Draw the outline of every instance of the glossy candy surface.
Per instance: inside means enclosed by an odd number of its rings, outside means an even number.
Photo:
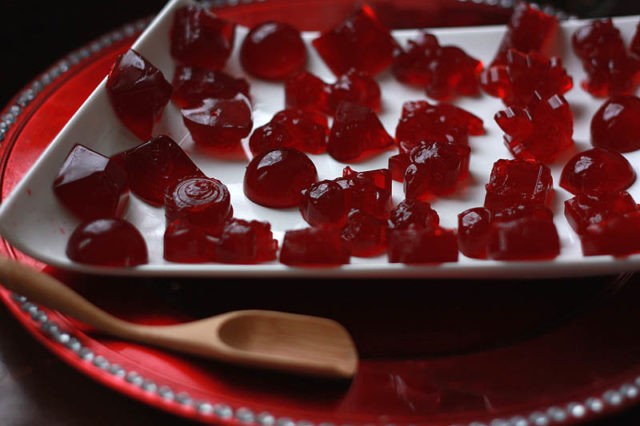
[[[617,193],[630,187],[636,179],[636,174],[633,167],[626,158],[619,153],[602,148],[594,148],[577,154],[568,161],[564,167],[561,175],[560,186],[575,195],[580,194],[588,194],[593,195]]]
[[[167,223],[163,239],[163,255],[164,259],[171,262],[188,263],[192,264],[210,262],[214,260],[214,252],[218,239],[214,236],[206,229],[192,224],[184,220],[175,220]]]
[[[332,180],[323,180],[312,184],[307,188],[302,191],[299,207],[302,216],[311,226],[325,225],[343,226],[346,221],[351,198],[349,191],[341,186],[336,182]]]
[[[286,109],[275,114],[269,123],[255,129],[249,140],[249,147],[253,155],[279,148],[294,148],[300,151],[315,154],[320,154],[326,151],[326,147],[328,134],[327,119],[324,115],[310,110]]]
[[[594,195],[579,194],[564,202],[564,214],[569,224],[577,234],[583,234],[590,225],[598,223],[623,214],[638,210],[638,206],[630,194],[625,191],[609,193]]]
[[[215,247],[215,260],[219,262],[239,264],[254,264],[273,260],[276,258],[278,245],[277,240],[274,240],[270,224],[266,222],[252,220],[248,221],[240,219],[232,219],[226,223],[218,241]]]
[[[396,205],[391,211],[387,223],[388,230],[401,229],[406,229],[410,227],[417,229],[425,229],[435,231],[439,225],[439,217],[436,211],[432,209],[429,203],[414,199],[405,199]]]
[[[502,159],[495,162],[492,169],[489,181],[486,185],[486,193],[484,206],[493,211],[497,211],[522,204],[528,206],[549,206],[553,195],[553,182],[550,169],[543,164],[531,161],[521,160],[508,160]]]
[[[491,211],[484,207],[476,207],[465,210],[458,215],[458,244],[460,252],[467,256],[472,258],[483,259],[487,258],[487,251],[491,229]]]
[[[538,260],[555,258],[560,252],[560,245],[558,233],[551,217],[545,218],[534,214],[511,220],[501,221],[494,221],[489,235],[489,241],[487,251],[488,257],[498,260]]]
[[[624,96],[620,95],[608,99],[598,110],[594,115],[591,122],[591,142],[594,147],[606,148],[618,152],[629,152],[634,151],[640,148],[640,98],[633,96]]]
[[[588,226],[581,236],[582,251],[585,256],[604,255],[610,255],[621,257],[640,252],[640,211],[637,210],[632,212],[621,214],[595,224]]]
[[[381,110],[381,93],[379,85],[371,75],[365,72],[354,69],[350,69],[346,73],[339,75],[334,83],[325,85],[325,90],[328,94],[328,108],[332,115],[336,112],[341,102],[347,101],[366,106],[377,112]]]
[[[458,259],[458,247],[455,231],[443,228],[439,228],[435,231],[424,228],[419,228],[412,225],[407,228],[394,230],[388,233],[388,259],[390,263],[420,264],[424,264],[448,262],[456,262]]]
[[[344,239],[342,238],[340,228],[330,227],[311,227],[297,230],[290,230],[285,233],[280,254],[280,262],[286,265],[295,266],[336,266],[350,263],[349,249]]]
[[[328,94],[325,83],[322,79],[307,71],[303,71],[294,75],[286,80],[284,89],[285,93],[285,105],[287,109],[300,109],[311,110],[316,112],[330,114],[328,103]]]
[[[232,99],[238,94],[242,94],[249,100],[249,85],[244,78],[236,78],[220,70],[210,70],[199,68],[180,66],[176,69],[172,84],[174,90],[171,98],[173,103],[180,108],[198,107],[205,99],[214,98]]]
[[[384,221],[358,209],[353,209],[349,212],[346,223],[342,229],[342,238],[346,241],[351,255],[358,257],[367,257],[379,255],[386,250],[386,227]]]

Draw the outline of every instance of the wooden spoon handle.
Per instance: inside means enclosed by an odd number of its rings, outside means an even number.
[[[0,281],[4,287],[26,297],[32,301],[65,314],[108,334],[122,335],[127,323],[116,318],[102,310],[56,279],[44,273],[0,255]]]

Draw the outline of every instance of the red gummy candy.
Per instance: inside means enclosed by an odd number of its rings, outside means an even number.
[[[172,27],[170,33],[171,44],[170,51],[174,59],[184,65],[210,69],[223,69],[231,53],[235,39],[235,24],[217,17],[204,7],[195,5],[189,5],[176,10]]]
[[[75,262],[100,266],[115,267],[129,267],[147,263],[148,259],[147,247],[144,239],[138,230],[129,222],[116,218],[102,218],[80,224],[74,231],[67,242],[66,255]]]
[[[312,226],[325,225],[343,226],[346,221],[350,202],[348,191],[343,188],[334,181],[324,180],[312,184],[307,188],[302,191],[299,208],[303,218]]]
[[[214,234],[219,233],[225,221],[231,217],[233,213],[229,192],[226,186],[217,179],[205,177],[194,177],[179,181],[175,186],[167,191],[165,198],[165,215],[168,223],[178,220],[181,220],[188,224],[202,228]]]
[[[636,178],[635,170],[628,160],[619,153],[602,148],[594,148],[577,154],[569,160],[563,169],[560,181],[560,186],[573,194],[586,194],[593,195],[615,193],[629,188]]]
[[[289,78],[285,81],[285,105],[287,109],[299,109],[310,110],[322,113],[331,114],[328,103],[328,91],[323,80],[312,74],[305,71],[297,74]]]
[[[563,152],[573,146],[573,115],[568,103],[562,95],[554,95],[548,98],[543,98],[536,92],[529,102],[526,107],[513,106],[499,112],[495,116],[495,120],[505,133],[504,140],[511,153],[517,158],[527,160],[535,160],[545,163],[552,162]]]
[[[424,264],[448,262],[457,262],[458,258],[458,252],[457,239],[455,231],[441,228],[434,231],[426,228],[421,228],[410,226],[408,228],[392,230],[388,232],[388,259],[390,263],[420,264]]]
[[[280,255],[280,262],[286,265],[297,266],[334,266],[350,263],[350,258],[349,251],[346,243],[342,237],[340,228],[332,227],[312,227],[298,230],[291,230],[286,232],[282,243],[282,247]]]
[[[491,230],[491,213],[487,208],[481,207],[476,207],[461,212],[458,216],[458,244],[460,252],[466,256],[472,258],[483,259],[487,259],[487,249],[489,242],[489,237]]]
[[[492,222],[487,252],[489,258],[500,260],[544,260],[556,258],[560,251],[559,237],[555,226],[551,218],[537,215],[531,215],[512,220]]]
[[[342,230],[342,237],[347,243],[351,255],[358,257],[369,257],[376,256],[384,252],[386,248],[386,231],[385,222],[369,214],[353,208],[348,215],[346,223]]]
[[[640,211],[635,211],[615,216],[611,218],[589,226],[581,236],[582,249],[584,256],[605,255],[612,255],[617,257],[621,257],[640,252]]]
[[[542,98],[548,98],[554,95],[561,95],[573,88],[573,81],[564,68],[561,59],[557,57],[548,58],[536,52],[525,54],[515,50],[511,50],[507,53],[505,64],[494,66],[487,72],[482,75],[481,82],[484,91],[490,95],[501,98],[507,106],[527,106],[536,93]]]
[[[145,143],[115,156],[122,164],[127,176],[131,191],[148,203],[158,206],[164,203],[165,192],[183,178],[194,176],[202,176],[204,175],[177,143],[167,136],[163,135],[156,137]]]
[[[279,148],[294,148],[306,153],[319,154],[325,152],[328,134],[327,120],[324,115],[313,111],[288,109],[276,113],[270,122],[256,129],[251,136],[249,142],[249,147],[253,155]]]
[[[337,183],[347,190],[350,207],[367,213],[379,219],[387,219],[391,208],[391,178],[389,170],[385,169],[379,169],[357,172],[347,166],[343,171],[343,177],[340,179],[335,179]]]
[[[226,223],[223,230],[216,248],[215,255],[215,260],[223,263],[244,264],[253,264],[275,260],[278,246],[277,240],[274,240],[269,222],[254,221],[256,220],[249,221],[238,219],[232,219]]]
[[[164,235],[164,259],[171,262],[186,263],[199,263],[210,262],[214,260],[214,252],[218,239],[204,228],[196,226],[182,220],[168,222]]]
[[[435,36],[426,32],[421,32],[416,39],[408,39],[406,48],[402,49],[399,45],[394,51],[393,59],[391,71],[397,79],[406,84],[422,87],[426,87],[431,82],[432,76],[431,72],[429,68],[432,61],[440,47],[438,40]]]
[[[632,55],[637,59],[640,55],[640,21],[636,27],[636,30],[632,39],[630,43],[629,50],[631,55]]]
[[[481,119],[461,108],[445,103],[434,105],[426,101],[410,101],[403,104],[402,114],[396,129],[396,140],[402,153],[408,153],[415,147],[426,141],[438,141],[466,145],[468,141],[468,135],[481,135],[485,132]]]
[[[159,120],[170,98],[172,90],[171,84],[166,80],[161,72],[143,57],[133,50],[129,50],[117,58],[109,74],[106,85],[106,89],[112,106],[116,115],[125,126],[141,140],[147,140],[151,137],[154,124]]]
[[[350,16],[337,26],[323,33],[311,42],[321,57],[335,75],[343,74],[352,68],[375,75],[387,68],[392,63],[392,57],[396,44],[388,29],[381,24],[370,7],[365,5]]]
[[[580,58],[588,78],[582,82],[582,87],[594,96],[603,97],[619,94],[630,94],[634,91],[640,76],[640,61],[629,54],[619,31],[613,24],[611,20],[607,18],[590,22],[577,29],[572,37],[572,44],[575,52]]]
[[[611,98],[604,103],[593,116],[591,123],[591,142],[593,146],[604,148],[619,152],[629,152],[640,149],[640,98],[633,96],[628,96],[620,95]]]
[[[246,72],[256,77],[269,80],[282,80],[295,73],[304,69],[307,59],[307,52],[299,31],[294,27],[285,23],[270,21],[259,24],[252,28],[243,41],[240,52],[240,60],[243,67]]]
[[[205,99],[199,107],[182,110],[183,121],[197,145],[222,153],[236,151],[241,149],[240,143],[243,138],[249,135],[253,124],[250,103],[244,96],[240,94],[231,99]]]
[[[404,229],[411,227],[415,229],[426,229],[434,232],[439,226],[439,217],[436,211],[432,209],[429,203],[423,201],[412,199],[405,199],[392,209],[387,222],[387,226],[389,230]]]
[[[389,157],[388,162],[388,167],[390,171],[392,179],[395,181],[402,182],[404,181],[404,176],[407,168],[411,162],[408,154],[404,153],[400,153]]]
[[[595,195],[580,194],[564,202],[564,213],[567,220],[571,227],[579,234],[583,234],[588,226],[599,223],[605,220],[627,213],[638,210],[638,206],[630,194],[625,191],[610,193]]]
[[[494,212],[518,205],[536,206],[534,205],[549,207],[553,194],[553,181],[550,170],[546,165],[537,162],[522,160],[508,160],[502,159],[495,162],[492,169],[489,182],[486,186],[486,193],[484,206]]]
[[[244,178],[244,193],[249,199],[258,204],[268,207],[281,208],[298,206],[301,198],[301,191],[317,181],[317,171],[315,165],[304,153],[292,148],[284,148],[266,152],[254,157],[247,167]]]
[[[328,100],[329,110],[334,114],[342,101],[347,101],[360,104],[368,107],[375,111],[380,111],[381,98],[381,94],[379,86],[375,79],[365,72],[354,69],[350,69],[347,73],[339,76],[333,84],[326,86],[325,90],[328,92]]]
[[[496,55],[491,64],[492,65],[504,64],[509,50],[513,49],[524,53],[528,53],[533,51],[543,53],[547,50],[555,36],[558,26],[558,20],[553,16],[549,15],[534,7],[526,2],[519,2],[515,7],[506,31],[503,37]]]
[[[101,217],[117,217],[122,216],[128,203],[129,193],[125,171],[114,161],[84,146],[77,144],[72,148],[53,183],[53,191],[60,202],[75,215],[83,220],[89,220]]]
[[[216,98],[231,99],[240,94],[244,95],[248,100],[249,96],[249,86],[246,80],[242,78],[235,78],[223,71],[217,70],[208,70],[199,68],[187,67],[182,66],[177,68],[173,81],[173,89],[172,100],[174,104],[180,108],[185,108],[198,107],[206,98]]]
[[[374,111],[365,106],[349,102],[342,102],[338,108],[330,133],[327,146],[327,152],[336,160],[342,162],[360,161],[363,157],[375,154],[393,145],[394,139],[388,134]]]
[[[428,142],[415,147],[409,155],[411,163],[406,169],[404,179],[404,191],[407,198],[425,200],[435,196],[448,195],[455,191],[459,183],[468,176],[470,152],[470,148],[465,145],[452,144],[440,142]]]

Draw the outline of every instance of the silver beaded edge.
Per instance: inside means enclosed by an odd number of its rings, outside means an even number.
[[[112,363],[103,356],[95,353],[72,334],[61,329],[44,311],[21,295],[12,292],[12,300],[39,326],[43,333],[56,343],[65,347],[74,353],[81,359],[103,372],[124,381],[169,403],[175,403],[182,407],[192,409],[203,416],[225,421],[234,421],[243,425],[274,426],[316,426],[313,422],[282,417],[278,418],[268,412],[256,412],[246,407],[234,408],[227,404],[193,399],[187,392],[177,392],[169,386],[158,384],[133,370],[127,370],[116,363]],[[608,389],[598,396],[593,396],[581,401],[576,401],[560,406],[555,405],[542,410],[537,410],[526,415],[518,415],[508,418],[495,418],[485,423],[476,421],[452,426],[551,426],[582,419],[590,414],[599,415],[608,410],[637,401],[640,397],[640,375],[633,381],[624,383],[616,389]],[[15,97],[15,103],[7,107],[0,119],[0,143],[4,140],[10,128],[28,105],[49,85],[72,68],[112,44],[133,36],[143,30],[150,20],[144,19],[125,26],[107,34],[84,47],[72,52],[51,67]],[[515,0],[457,0],[461,2],[481,3],[507,8],[513,7]],[[224,7],[266,0],[214,0],[209,2],[211,7]],[[556,16],[560,20],[576,18],[556,10],[549,6],[540,6],[543,11]],[[317,426],[336,426],[332,423],[321,422]]]

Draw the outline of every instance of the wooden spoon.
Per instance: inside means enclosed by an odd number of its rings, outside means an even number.
[[[8,289],[25,296],[32,301],[65,314],[91,326],[104,333],[128,340],[165,348],[175,351],[211,358],[230,363],[328,378],[349,378],[353,376],[357,367],[358,357],[353,341],[347,331],[338,323],[329,319],[310,316],[263,310],[247,310],[235,311],[187,323],[164,326],[150,326],[134,324],[114,317],[88,301],[55,278],[14,261],[0,256],[0,281]]]

